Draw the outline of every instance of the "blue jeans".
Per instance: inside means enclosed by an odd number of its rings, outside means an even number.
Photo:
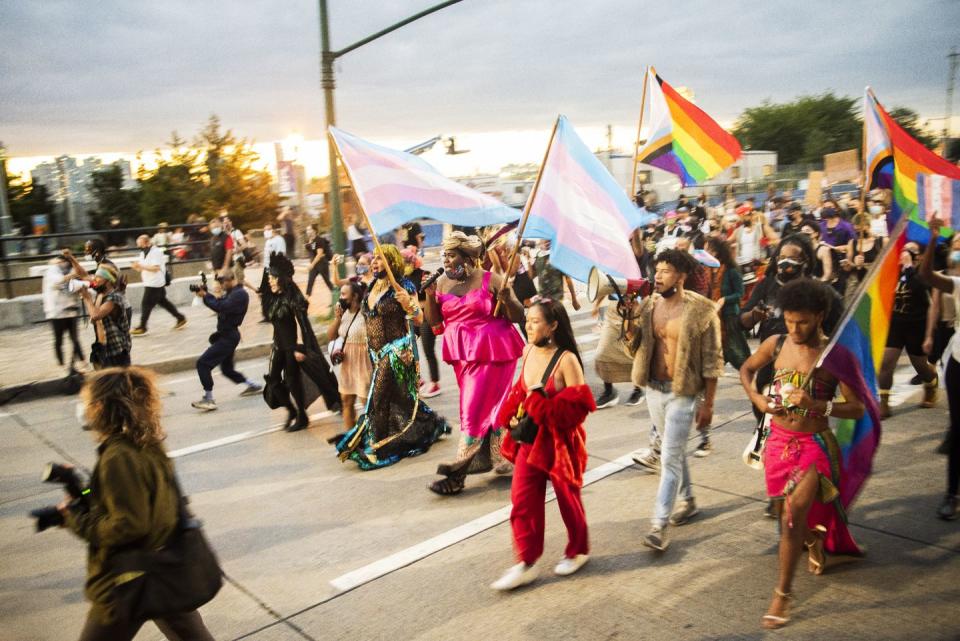
[[[653,424],[660,427],[661,443],[661,473],[652,522],[655,527],[664,527],[667,523],[679,491],[685,500],[693,498],[686,456],[686,445],[695,415],[696,397],[675,396],[671,391],[661,391],[651,384],[646,391],[647,404]]]

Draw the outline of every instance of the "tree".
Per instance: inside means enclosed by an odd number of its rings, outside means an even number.
[[[830,92],[816,96],[802,96],[792,102],[777,104],[766,101],[759,106],[746,109],[737,122],[733,132],[745,149],[777,151],[779,164],[810,163],[822,162],[823,154],[859,147],[862,123],[857,114],[857,99],[838,96]]]
[[[113,164],[92,174],[92,184],[90,191],[96,203],[95,208],[89,212],[91,225],[95,229],[104,229],[108,227],[111,219],[116,218],[120,220],[122,227],[135,227],[141,225],[141,215],[139,205],[140,190],[123,188],[124,176],[119,164]]]
[[[142,193],[140,207],[143,223],[149,225],[154,225],[160,222],[175,224],[185,222],[189,215],[200,212],[205,186],[198,165],[199,153],[188,145],[175,131],[167,144],[168,152],[157,149],[154,153],[157,169],[149,171],[142,167],[137,174]]]
[[[11,217],[15,225],[19,227],[24,234],[31,234],[33,215],[47,215],[52,230],[54,227],[54,220],[55,204],[50,198],[48,190],[44,185],[24,182],[21,178],[12,176],[8,174],[6,186]]]

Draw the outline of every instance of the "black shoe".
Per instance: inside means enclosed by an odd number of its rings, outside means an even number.
[[[950,436],[948,433],[943,440],[937,448],[936,451],[937,454],[948,455],[950,450]]]
[[[957,518],[958,502],[957,496],[948,495],[944,498],[943,502],[939,508],[937,513],[939,518],[950,521]]]
[[[615,389],[611,389],[609,392],[605,391],[600,396],[596,398],[596,403],[597,409],[603,409],[617,405],[619,402],[619,396]]]
[[[299,431],[305,429],[309,426],[309,417],[304,413],[298,413],[294,422],[288,422],[285,431],[292,432]]]
[[[626,402],[626,405],[631,406],[636,406],[644,402],[645,398],[643,390],[640,388],[635,387],[631,393],[631,394]]]
[[[914,386],[919,385],[923,382],[921,376],[918,374],[913,377],[909,382],[910,385]]]

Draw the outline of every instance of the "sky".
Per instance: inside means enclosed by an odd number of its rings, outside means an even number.
[[[635,133],[644,67],[651,63],[669,83],[690,88],[698,105],[727,127],[744,109],[766,100],[787,101],[799,95],[830,91],[858,97],[869,83],[884,105],[912,107],[938,131],[942,126],[950,47],[960,45],[960,3],[955,0],[872,1],[688,0],[464,0],[347,54],[337,61],[337,126],[365,138],[400,149],[438,134],[451,135],[472,153],[451,157],[436,151],[427,158],[446,173],[458,175],[495,170],[509,162],[540,162],[556,114],[565,113],[591,147],[605,145],[605,126],[614,125],[614,145],[628,149]],[[297,153],[311,176],[326,172],[323,98],[319,83],[319,30],[317,0],[169,0],[159,3],[0,0],[0,42],[6,43],[0,62],[0,140],[6,145],[11,173],[19,173],[44,156],[152,152],[176,131],[190,139],[214,112],[228,129],[257,143],[266,160],[272,160],[271,141],[303,136]],[[332,46],[336,50],[433,4],[437,0],[328,0]]]

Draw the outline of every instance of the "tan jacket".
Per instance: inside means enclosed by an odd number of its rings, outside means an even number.
[[[704,378],[720,378],[723,371],[720,320],[713,303],[709,299],[690,291],[684,291],[684,307],[681,318],[681,328],[678,342],[672,390],[675,395],[689,397],[698,395],[704,388]],[[635,386],[644,387],[648,383],[654,346],[653,311],[656,302],[663,298],[658,294],[653,294],[641,303],[638,315],[639,337],[639,347],[635,353],[631,377]]]

